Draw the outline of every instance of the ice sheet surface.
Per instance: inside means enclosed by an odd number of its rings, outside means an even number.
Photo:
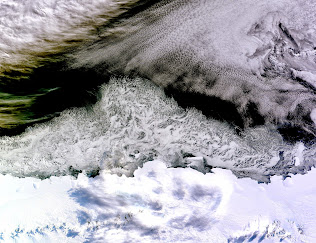
[[[260,184],[250,179],[237,179],[229,170],[215,169],[213,173],[203,174],[190,168],[166,168],[165,162],[155,160],[145,164],[143,168],[136,170],[133,177],[112,175],[103,170],[96,178],[88,178],[83,174],[79,174],[78,179],[68,177],[52,177],[43,181],[33,178],[20,178],[0,175],[0,211],[1,215],[0,240],[7,242],[146,242],[240,242],[246,241],[263,242],[316,242],[316,210],[316,186],[312,182],[315,176],[315,168],[306,175],[296,175],[284,180],[276,175],[270,184]]]

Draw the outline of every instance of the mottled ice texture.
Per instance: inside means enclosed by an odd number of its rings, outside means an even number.
[[[312,121],[316,124],[316,108],[314,109],[313,109],[311,113],[311,117]]]
[[[73,173],[77,170],[95,170],[99,168],[103,168],[118,174],[132,175],[134,170],[146,161],[158,158],[168,162],[167,167],[191,167],[205,173],[213,166],[231,169],[240,176],[250,177],[262,181],[267,181],[270,174],[303,173],[315,164],[315,145],[305,147],[301,142],[292,146],[284,144],[281,138],[273,128],[260,127],[248,129],[240,136],[235,133],[234,129],[223,123],[207,118],[195,109],[181,109],[175,101],[165,96],[163,90],[146,80],[138,79],[112,79],[110,83],[105,85],[101,89],[101,100],[90,109],[72,109],[64,111],[61,115],[50,122],[29,128],[27,132],[19,136],[0,138],[0,172],[9,173],[19,176],[46,176]],[[296,157],[300,159],[300,163],[295,166]]]
[[[242,242],[316,242],[316,203],[315,168],[315,144],[298,142],[292,145],[286,145],[273,124],[299,127],[311,134],[315,134],[316,117],[315,82],[315,4],[313,0],[266,0],[161,1],[156,5],[135,15],[107,25],[108,21],[124,12],[134,1],[79,0],[61,1],[5,1],[0,2],[0,75],[16,81],[14,74],[2,71],[16,71],[30,73],[44,61],[52,62],[59,61],[46,55],[64,53],[69,46],[65,69],[80,68],[94,70],[100,74],[136,75],[148,78],[152,83],[139,79],[117,78],[100,88],[100,101],[89,108],[69,109],[50,122],[31,127],[22,135],[11,137],[0,137],[0,241],[9,242]],[[153,84],[216,97],[234,104],[243,118],[246,128],[239,137],[227,123],[208,119],[195,109],[182,109]],[[260,115],[267,125],[247,128],[250,124],[257,125],[253,116]],[[249,106],[253,107],[258,114],[250,114]],[[260,184],[256,181],[267,182],[271,179],[271,184]],[[50,177],[43,181],[34,177]],[[287,173],[301,173],[305,175],[293,175]]]
[[[78,179],[67,177],[54,177],[42,181],[32,178],[18,178],[0,175],[0,214],[0,242],[149,242],[281,242],[303,242],[310,243],[316,241],[316,185],[312,182],[316,175],[315,169],[304,175],[296,175],[284,180],[280,177],[273,177],[270,184],[260,184],[250,179],[237,179],[229,170],[215,169],[213,173],[203,174],[189,168],[166,168],[165,163],[156,160],[144,164],[144,168],[136,170],[133,177],[111,175],[103,171],[96,178],[88,178],[83,174],[79,174]]]
[[[0,25],[2,33],[0,51],[1,58],[0,63],[2,69],[9,71],[15,70],[31,72],[33,68],[39,66],[39,60],[57,61],[46,55],[65,53],[65,47],[69,47],[67,59],[70,68],[90,68],[100,72],[114,72],[126,75],[137,74],[147,78],[161,86],[215,97],[234,103],[243,119],[245,126],[256,124],[256,116],[262,116],[266,124],[298,127],[315,137],[316,133],[315,123],[310,119],[310,114],[316,105],[314,73],[316,69],[315,58],[315,5],[314,1],[270,0],[265,1],[253,0],[229,0],[224,3],[220,0],[209,1],[195,0],[184,1],[178,0],[172,1],[164,0],[136,14],[108,23],[139,1],[116,1],[104,0],[82,1],[73,0],[66,2],[54,0],[17,1],[2,1],[0,7],[1,18]],[[79,50],[70,49],[80,46]]]

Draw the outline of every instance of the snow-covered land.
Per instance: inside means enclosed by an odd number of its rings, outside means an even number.
[[[112,175],[103,170],[96,178],[90,178],[80,173],[77,179],[67,176],[42,180],[31,178],[18,178],[7,175],[0,175],[0,212],[1,216],[0,239],[5,242],[220,242],[297,242],[316,243],[316,186],[313,182],[316,175],[316,170],[312,169],[307,175],[297,175],[284,179],[276,175],[270,184],[260,184],[250,179],[237,179],[229,170],[217,169],[205,175],[190,168],[166,168],[165,163],[156,160],[144,164],[143,168],[136,170],[133,177]]]
[[[293,146],[287,145],[272,131],[264,127],[250,129],[241,137],[237,136],[228,125],[206,118],[196,110],[179,108],[175,101],[165,96],[161,89],[145,80],[137,79],[114,79],[102,88],[102,99],[91,109],[70,109],[52,121],[29,129],[26,133],[15,137],[0,137],[1,172],[10,174],[0,176],[0,241],[9,242],[193,242],[243,242],[249,240],[253,242],[316,242],[316,185],[314,181],[316,170],[312,169],[305,175],[292,175],[284,180],[284,176],[272,176],[270,184],[261,184],[249,178],[238,179],[230,170],[238,175],[268,182],[270,174],[285,174],[289,172],[306,172],[312,166],[314,149],[299,142]],[[97,177],[87,176],[100,169]],[[42,181],[33,177],[50,177]],[[210,171],[211,165],[231,170],[214,168]],[[77,178],[66,174],[77,174]],[[32,176],[20,178],[13,176]],[[278,150],[283,151],[281,158]]]
[[[14,136],[0,136],[0,242],[215,242],[297,242],[316,243],[316,95],[316,13],[315,0],[188,0],[139,1],[135,0],[1,0],[0,6],[0,131],[20,124],[24,125],[54,116],[50,121],[30,126],[21,134]],[[80,108],[69,107],[56,115],[54,108],[46,114],[42,109],[49,103],[59,105],[57,92],[66,96],[79,91],[74,73],[87,73],[83,82],[92,84],[96,75],[100,80],[89,92],[96,97],[97,102]],[[163,89],[188,95],[195,94],[213,99],[205,105],[205,109],[221,111],[218,117],[205,117],[201,111],[191,107],[185,108],[173,98],[167,96]],[[60,73],[46,85],[46,66]],[[293,139],[287,139],[282,129],[296,130],[299,134]],[[220,115],[234,113],[232,122]],[[65,80],[56,80],[67,72]],[[28,83],[35,86],[28,91]]]

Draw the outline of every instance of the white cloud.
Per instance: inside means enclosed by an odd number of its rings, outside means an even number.
[[[1,216],[0,235],[5,242],[53,241],[84,242],[121,242],[125,240],[143,242],[198,242],[222,242],[253,239],[257,241],[261,239],[276,241],[284,239],[288,242],[312,242],[315,236],[316,218],[316,186],[312,183],[315,173],[314,169],[305,175],[296,175],[284,180],[280,177],[273,177],[271,184],[261,184],[249,179],[238,179],[228,170],[214,169],[214,173],[204,174],[188,168],[166,168],[165,163],[158,161],[146,162],[143,168],[136,170],[133,177],[111,175],[102,170],[100,175],[94,178],[88,178],[81,173],[77,179],[66,177],[54,177],[42,181],[32,178],[18,178],[0,175],[1,184],[0,189],[1,196],[0,205]]]

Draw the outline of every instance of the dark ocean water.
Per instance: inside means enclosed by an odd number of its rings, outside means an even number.
[[[316,108],[316,101],[314,77],[316,68],[315,55],[316,37],[312,33],[316,26],[305,24],[304,15],[292,9],[287,0],[279,2],[271,1],[266,6],[255,0],[240,8],[232,1],[223,4],[219,1],[116,1],[111,8],[104,3],[101,9],[98,1],[87,3],[87,12],[74,8],[60,7],[47,3],[46,9],[54,8],[53,21],[40,26],[47,16],[32,12],[39,9],[44,10],[43,6],[36,5],[40,0],[29,6],[33,11],[25,14],[25,20],[5,25],[3,53],[11,58],[2,58],[0,73],[0,136],[9,135],[13,138],[1,137],[2,153],[19,149],[11,155],[0,158],[4,164],[21,153],[23,162],[39,161],[36,156],[40,153],[42,159],[60,162],[67,159],[52,154],[54,149],[83,143],[86,136],[104,139],[106,128],[99,122],[115,128],[115,115],[130,110],[124,100],[133,90],[128,84],[121,89],[132,89],[119,94],[108,91],[107,95],[117,96],[123,103],[121,107],[112,107],[108,112],[96,110],[104,97],[104,86],[114,78],[118,80],[133,79],[149,80],[165,93],[166,104],[173,99],[182,111],[196,109],[212,121],[219,122],[231,132],[232,141],[240,141],[239,147],[245,146],[245,151],[234,150],[234,145],[229,145],[234,152],[221,151],[216,146],[208,149],[204,138],[196,138],[196,148],[192,153],[191,134],[187,142],[184,137],[174,142],[179,147],[170,149],[173,154],[180,154],[178,166],[183,166],[187,154],[204,156],[207,166],[201,170],[214,166],[232,169],[241,177],[248,176],[259,180],[272,174],[303,173],[315,164],[315,119],[311,114]],[[153,152],[154,144],[143,148],[143,159],[137,160],[129,146],[147,137],[148,133],[144,131],[128,141],[120,140],[124,151],[140,163],[167,151]],[[68,124],[67,112],[80,115],[71,115],[74,125],[73,129],[92,129],[94,136],[85,134],[82,141],[74,134],[58,134],[58,129],[68,131],[70,125],[61,126],[63,120]],[[41,146],[41,130],[43,126],[49,130],[46,136],[51,137],[53,147],[47,150]],[[191,129],[189,124],[184,128],[166,115],[163,122],[178,129]],[[91,161],[100,161],[106,150],[102,151],[102,144],[97,144],[98,150]],[[21,23],[28,18],[35,25],[21,30]],[[142,119],[148,119],[134,112],[134,125],[121,123],[132,127]],[[87,146],[82,147],[82,159],[90,160]],[[146,102],[155,104],[155,91],[143,90],[153,95],[152,100],[145,97]],[[132,96],[134,100],[130,102],[141,109],[140,98]],[[292,165],[296,157],[302,160],[301,167]],[[22,1],[15,11],[28,7]],[[82,169],[82,165],[71,164],[69,168]],[[303,153],[297,152],[302,144],[306,147]],[[114,137],[109,146],[118,146]],[[84,125],[75,122],[83,116]],[[221,138],[220,147],[228,145]],[[311,19],[314,14],[305,8]],[[29,36],[33,36],[32,42],[24,39]],[[203,126],[200,130],[206,133],[208,128]],[[218,162],[223,154],[225,163]],[[11,37],[12,45],[6,44]],[[10,27],[16,35],[11,36]],[[117,97],[108,97],[110,102]],[[157,112],[157,123],[161,122]],[[34,142],[32,136],[40,138]],[[7,19],[12,17],[8,10]],[[32,146],[39,146],[37,152]],[[198,132],[198,119],[195,126]],[[268,152],[265,158],[265,145]],[[179,144],[186,148],[182,151]],[[59,140],[69,141],[63,144]],[[57,175],[65,172],[53,172]],[[291,18],[293,14],[300,17]],[[50,131],[56,132],[56,137]],[[161,125],[167,129],[168,125]]]

